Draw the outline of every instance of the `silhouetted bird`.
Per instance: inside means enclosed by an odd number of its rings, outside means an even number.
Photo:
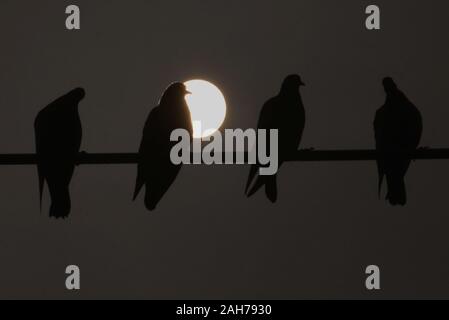
[[[143,131],[143,135],[139,153],[138,171],[134,195],[134,201],[140,192],[141,188],[145,185],[146,190],[145,197],[145,206],[150,211],[155,210],[157,205],[173,183],[183,165],[174,165],[170,158],[170,152],[172,148],[178,142],[170,142],[170,134],[177,129],[183,129],[187,130],[192,138],[193,131],[191,117],[185,98],[186,95],[191,93],[186,90],[185,84],[179,83],[174,83],[167,88],[160,100],[159,105],[152,110],[147,120]]]
[[[386,103],[377,111],[374,124],[376,144],[376,148],[379,153],[377,162],[378,166],[379,182],[379,197],[381,192],[384,176],[386,178],[388,189],[386,199],[393,205],[405,205],[407,201],[405,177],[410,165],[411,161],[407,154],[417,149],[422,135],[423,127],[422,117],[419,111],[412,102],[410,102],[403,92],[398,89],[392,78],[384,78],[383,84],[386,94]]]
[[[286,158],[298,149],[301,140],[305,125],[305,111],[302,99],[299,90],[300,86],[305,86],[299,75],[289,75],[283,82],[280,93],[266,102],[263,107],[260,116],[258,124],[258,129],[278,129],[279,139],[279,168]],[[260,165],[253,165],[250,170],[245,192],[249,197],[256,193],[261,187],[265,186],[265,191],[269,200],[274,203],[277,199],[277,179],[276,175],[270,176],[263,176],[259,175],[251,189],[249,189],[260,168]]]
[[[39,187],[41,206],[44,184],[46,181],[51,198],[50,217],[61,218],[67,218],[71,209],[71,202],[69,190],[69,186],[73,175],[82,139],[82,128],[78,108],[80,101],[85,97],[85,91],[81,88],[77,88],[56,100],[39,112],[35,121],[35,132],[36,144],[37,164],[39,180]]]

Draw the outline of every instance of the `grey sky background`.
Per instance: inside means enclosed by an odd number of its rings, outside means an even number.
[[[305,298],[449,298],[449,240],[448,195],[449,163],[445,161],[414,162],[408,177],[409,205],[405,208],[392,208],[377,199],[377,176],[375,163],[290,163],[281,169],[279,180],[279,203],[271,205],[261,193],[248,201],[243,194],[248,168],[244,166],[224,167],[185,167],[156,212],[149,214],[141,201],[131,202],[136,170],[133,166],[79,166],[72,183],[73,213],[68,221],[49,220],[46,210],[39,214],[37,173],[34,167],[0,167],[0,298],[177,298],[181,299],[248,298],[292,299]],[[374,143],[372,123],[376,109],[384,103],[381,79],[391,75],[409,98],[421,109],[425,122],[422,146],[449,147],[449,109],[447,103],[449,66],[448,1],[374,1],[381,9],[382,31],[370,32],[365,29],[365,7],[374,2],[349,0],[279,1],[268,0],[224,1],[122,1],[112,0],[44,1],[0,0],[0,153],[34,152],[33,119],[41,108],[76,86],[83,86],[88,93],[80,108],[84,131],[83,150],[94,152],[133,152],[138,149],[143,123],[169,82],[200,78],[213,82],[224,92],[228,105],[227,128],[255,127],[262,103],[277,93],[285,75],[298,72],[308,85],[302,91],[308,117],[302,146],[327,149],[372,148]],[[81,292],[65,291],[65,267],[71,263],[81,266]],[[370,263],[381,267],[381,292],[366,292],[364,270]],[[72,32],[65,30],[65,6],[76,3],[81,9],[81,31]]]

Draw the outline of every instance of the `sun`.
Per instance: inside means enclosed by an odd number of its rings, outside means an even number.
[[[215,133],[222,125],[226,116],[226,101],[221,91],[213,84],[207,81],[197,79],[195,80],[191,80],[184,83],[187,89],[192,94],[186,95],[186,101],[191,113],[193,128],[193,137],[198,139],[207,137]]]

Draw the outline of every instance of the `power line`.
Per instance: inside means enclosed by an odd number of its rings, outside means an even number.
[[[312,162],[341,161],[372,161],[378,159],[378,152],[375,150],[365,150],[300,150],[287,159],[287,161],[296,162]],[[94,165],[137,164],[139,157],[137,153],[83,153],[79,153],[78,161],[80,165]],[[419,149],[406,156],[414,160],[436,160],[449,159],[449,148],[430,148],[428,149]],[[37,155],[31,153],[27,154],[0,154],[0,165],[35,165],[37,162]],[[248,154],[243,153],[246,160]],[[235,152],[232,157],[236,158]]]

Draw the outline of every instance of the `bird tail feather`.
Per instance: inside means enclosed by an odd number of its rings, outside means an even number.
[[[265,181],[263,177],[261,176],[259,176],[254,184],[247,194],[247,196],[248,198],[252,196],[259,191],[259,189],[263,187],[265,183]]]
[[[377,159],[378,183],[378,198],[381,199],[382,188],[384,179],[385,173],[383,169],[383,165],[380,159]]]
[[[384,178],[384,174],[379,172],[378,183],[378,196],[379,200],[381,198],[382,188]]]
[[[267,196],[269,200],[273,203],[275,203],[277,200],[277,176],[275,175],[271,175],[273,176],[268,176],[266,177],[265,190]]]
[[[258,167],[256,165],[252,165],[250,171],[247,182],[245,190],[245,194],[249,195],[248,194],[248,191],[257,173]]]
[[[404,206],[405,205],[407,201],[406,188],[404,179],[401,177],[397,177],[393,179],[390,179],[388,186],[388,192],[387,199],[389,200],[390,204],[395,206],[396,205]]]
[[[143,186],[143,183],[137,182],[135,188],[134,194],[133,196],[133,200],[134,202],[137,198]]]
[[[251,197],[253,195],[263,187],[265,186],[265,192],[267,197],[271,202],[275,203],[277,200],[277,180],[276,175],[271,175],[273,176],[259,176],[256,181],[254,185],[248,193],[248,197]]]
[[[39,188],[39,197],[40,211],[42,212],[43,193],[45,179],[43,174],[41,168],[40,169],[38,165],[38,170]]]
[[[144,180],[141,170],[140,172],[140,168],[138,168],[138,172],[137,174],[135,188],[133,197],[133,201],[135,201],[140,193],[141,190],[145,183],[145,178]]]
[[[66,218],[69,216],[71,209],[71,202],[70,195],[69,186],[65,186],[57,189],[52,188],[53,190],[51,193],[51,201],[52,201],[50,209],[50,217],[55,217],[56,219],[61,218]]]
[[[151,192],[148,190],[147,189],[145,196],[145,201],[144,199],[145,207],[148,209],[146,210],[152,211],[156,210],[156,208],[158,204],[162,198],[163,194],[155,194],[155,192]]]

